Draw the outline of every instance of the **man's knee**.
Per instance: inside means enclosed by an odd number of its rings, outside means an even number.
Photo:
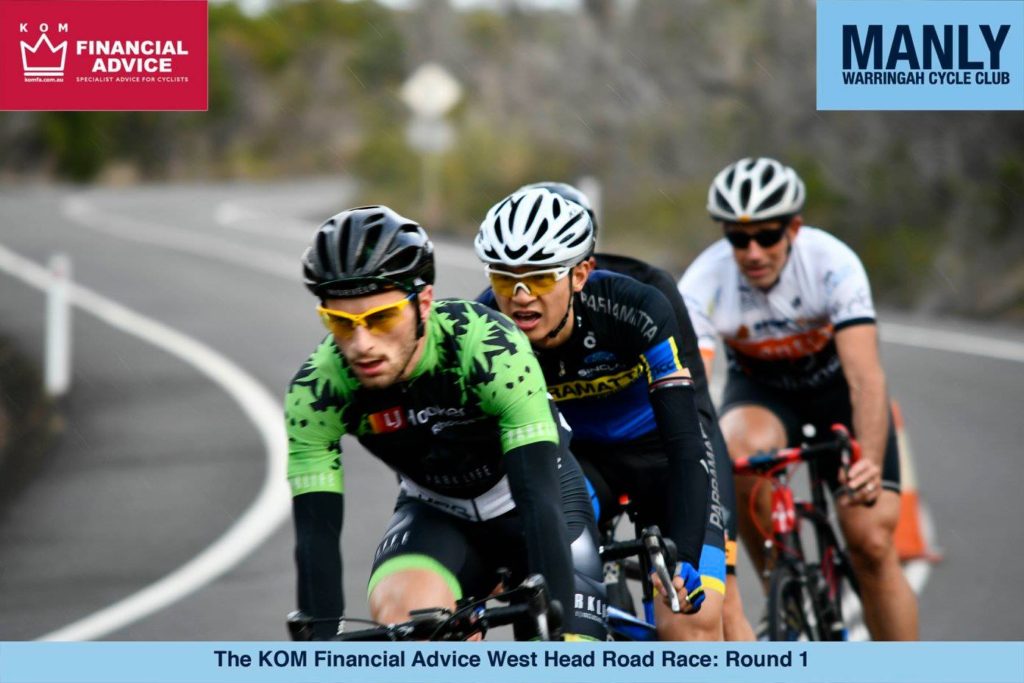
[[[786,443],[785,427],[775,414],[763,407],[750,405],[736,407],[728,411],[719,421],[728,449],[730,457],[734,459],[745,457],[757,451],[765,451],[785,447]]]
[[[402,622],[408,619],[411,610],[439,607],[454,608],[456,597],[445,579],[433,571],[421,569],[407,569],[387,576],[376,583],[369,596],[369,605],[372,619],[385,624]]]
[[[854,562],[860,565],[873,566],[882,563],[887,557],[892,547],[892,536],[880,529],[874,529],[870,532],[860,535],[856,541],[851,540],[849,548]]]
[[[884,492],[874,508],[849,508],[847,513],[840,516],[843,523],[843,529],[851,559],[857,567],[870,570],[892,560],[894,556],[894,532],[898,514],[898,495],[891,492]]]

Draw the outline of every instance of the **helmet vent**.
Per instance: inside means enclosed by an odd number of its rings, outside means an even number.
[[[584,242],[589,239],[589,235],[584,233],[579,235],[568,243],[566,246],[568,248],[572,248],[578,246]]]
[[[314,255],[318,258],[321,272],[328,273],[332,271],[327,243],[328,237],[325,231],[320,231],[316,237],[317,244]]]
[[[352,239],[352,224],[351,215],[347,215],[340,227],[339,241],[338,248],[335,253],[342,259],[339,270],[338,268],[339,273],[351,269],[354,265],[349,263],[350,247],[350,243]],[[329,270],[326,265],[325,263],[325,269]],[[325,250],[320,253],[327,253]],[[319,237],[324,237],[323,233]]]
[[[393,272],[401,272],[413,266],[417,258],[418,254],[416,249],[405,248],[396,253],[392,256],[380,266],[380,270],[385,274]]]
[[[784,185],[775,190],[771,195],[760,203],[755,209],[755,213],[764,209],[780,203],[788,187]]]
[[[775,173],[775,169],[773,165],[768,165],[763,172],[760,181],[762,186],[767,186],[774,177]]]
[[[748,203],[750,200],[752,188],[752,183],[750,179],[746,179],[741,183],[740,192],[740,201],[741,207],[747,207]]]
[[[579,213],[567,222],[560,227],[553,237],[554,238],[560,237],[567,232],[572,230],[574,225],[580,221],[583,214]]]
[[[715,191],[715,202],[719,209],[725,212],[731,212],[731,207],[729,203],[721,192],[716,188]]]
[[[505,248],[505,252],[507,256],[511,259],[517,259],[524,255],[529,247],[527,245],[517,248],[512,248],[506,244]],[[531,259],[531,260],[538,255],[535,254]]]
[[[372,259],[379,243],[382,227],[381,223],[378,222],[366,227],[362,237],[362,241],[357,258],[357,262],[354,264],[356,268],[365,268]],[[374,216],[380,216],[379,214]]]
[[[534,240],[540,241],[547,232],[548,232],[549,224],[548,220],[546,218],[539,224]]]
[[[526,223],[528,225],[532,225],[536,219],[536,217],[542,205],[542,200],[538,199],[532,206],[528,217]]]

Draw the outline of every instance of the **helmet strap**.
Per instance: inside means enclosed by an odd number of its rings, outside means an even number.
[[[546,338],[551,339],[555,338],[563,329],[569,320],[571,314],[574,295],[572,288],[572,277],[575,266],[571,267],[567,278],[570,284],[570,295],[565,313],[558,325],[550,332],[546,336]]]
[[[419,293],[418,291],[415,300],[416,330],[415,342],[412,349],[405,362],[398,376],[400,381],[405,375],[413,358],[416,354],[420,341],[424,334],[425,328],[425,324],[419,309]]]
[[[419,292],[417,292],[415,301],[416,329],[416,339],[418,340],[423,336],[425,329],[425,325],[419,307]]]

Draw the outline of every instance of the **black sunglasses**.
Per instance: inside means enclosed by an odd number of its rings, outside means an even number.
[[[757,242],[762,248],[768,248],[778,243],[784,235],[788,227],[788,222],[777,228],[771,229],[763,229],[751,234],[741,230],[725,230],[724,235],[733,247],[739,249],[745,249],[749,247],[752,240]]]

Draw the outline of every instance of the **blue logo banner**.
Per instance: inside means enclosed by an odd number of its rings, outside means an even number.
[[[817,0],[817,109],[822,110],[1024,110],[1024,0]]]
[[[0,642],[0,681],[7,683],[321,683],[566,683],[679,683],[687,680],[708,683],[819,683],[823,681],[862,683],[1017,683],[1024,680],[1024,643],[674,643],[557,644],[553,643],[282,643],[266,642],[180,643],[32,643]]]

